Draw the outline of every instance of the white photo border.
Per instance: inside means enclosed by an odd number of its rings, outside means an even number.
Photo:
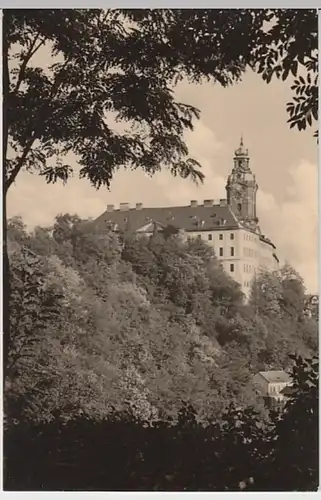
[[[318,9],[319,19],[319,34],[321,30],[321,7],[320,0],[299,1],[291,0],[273,0],[267,4],[263,1],[255,0],[243,2],[239,0],[199,0],[195,2],[187,0],[177,0],[173,2],[166,0],[161,2],[142,0],[131,2],[127,0],[117,0],[117,2],[89,2],[78,0],[58,0],[54,3],[37,0],[1,0],[1,9],[12,8],[18,9],[61,8],[168,8],[224,8],[228,9],[237,8],[253,8]],[[89,500],[110,499],[114,498],[136,500],[160,497],[158,498],[174,499],[191,497],[193,500],[209,498],[221,498],[225,500],[233,500],[237,495],[241,495],[245,498],[262,499],[273,496],[274,500],[285,499],[291,499],[320,498],[320,487],[318,492],[252,492],[236,493],[228,492],[224,493],[198,492],[76,492],[3,492],[3,481],[1,481],[1,494],[3,498],[31,500],[43,499],[66,498],[70,500],[82,498]],[[321,188],[321,175],[319,175],[319,194],[318,198],[319,218],[321,210],[320,202]],[[319,243],[318,254],[320,263],[321,237],[321,231],[319,231]],[[3,477],[3,457],[1,452],[1,480]],[[321,64],[321,45],[319,36],[319,61]],[[2,307],[0,313],[0,325],[2,334]],[[2,119],[1,121],[0,147],[2,145]],[[2,64],[0,68],[1,76],[1,97],[2,95]],[[1,17],[1,47],[2,45],[2,15]],[[0,268],[0,274],[2,282],[2,258]],[[0,238],[2,243],[2,222],[0,230]],[[319,117],[321,113],[321,105],[319,99]],[[2,204],[0,204],[0,213],[2,221]],[[321,135],[321,129],[319,123],[319,138]],[[1,405],[1,424],[2,420],[2,403]],[[320,266],[318,272],[320,283]],[[321,158],[319,153],[319,167]],[[319,325],[319,334],[321,333],[320,324]],[[2,174],[0,182],[2,187]],[[1,349],[1,361],[2,359],[2,347]],[[2,402],[2,390],[1,392],[1,404]],[[1,174],[3,168],[1,163]],[[1,435],[1,446],[2,444],[2,433]]]

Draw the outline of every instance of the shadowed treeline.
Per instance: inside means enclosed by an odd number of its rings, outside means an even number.
[[[65,423],[58,418],[47,424],[22,423],[12,427],[5,434],[4,490],[49,490],[206,491],[236,491],[245,490],[268,491],[297,491],[316,490],[318,482],[317,398],[310,399],[315,388],[305,395],[305,403],[314,402],[310,409],[302,407],[302,412],[293,400],[288,406],[288,410],[281,419],[273,418],[271,424],[263,424],[258,414],[252,410],[239,411],[231,408],[220,422],[206,425],[198,423],[191,407],[182,410],[176,422],[165,422],[143,423],[125,414],[116,414],[103,421],[95,422],[81,417]],[[306,417],[309,412],[313,419],[308,422]],[[294,419],[298,429],[293,429]]]

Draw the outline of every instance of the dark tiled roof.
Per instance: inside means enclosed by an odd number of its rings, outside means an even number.
[[[113,224],[117,224],[117,230],[134,232],[152,222],[156,222],[166,226],[170,226],[190,232],[195,231],[202,231],[231,229],[235,229],[239,227],[237,220],[229,206],[223,205],[203,206],[204,205],[193,206],[186,206],[168,207],[146,208],[116,209],[104,212],[95,222],[104,225]]]

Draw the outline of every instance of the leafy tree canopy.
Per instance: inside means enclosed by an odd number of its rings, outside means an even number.
[[[275,75],[284,79],[294,74],[294,104],[289,104],[290,124],[301,129],[317,118],[317,13],[313,10],[231,10],[96,10],[30,10],[4,10],[4,96],[5,128],[4,146],[5,190],[9,189],[22,168],[38,172],[50,183],[60,179],[66,182],[72,172],[68,159],[68,153],[75,153],[80,167],[79,175],[88,179],[96,187],[109,186],[115,171],[120,167],[141,168],[152,174],[164,166],[174,174],[199,180],[203,179],[199,163],[189,155],[183,136],[184,129],[193,129],[193,120],[199,117],[199,110],[176,99],[173,88],[183,78],[196,83],[206,80],[226,86],[238,81],[249,66],[260,73],[267,82]],[[43,50],[46,57],[46,65],[36,58]],[[112,126],[111,118],[122,124],[122,131]],[[301,67],[308,73],[301,77]]]

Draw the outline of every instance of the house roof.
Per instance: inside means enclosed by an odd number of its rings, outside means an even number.
[[[109,209],[96,219],[97,223],[105,225],[112,224],[116,224],[119,231],[135,232],[152,222],[165,226],[171,226],[188,232],[231,229],[236,229],[240,226],[236,217],[228,205],[223,203],[209,206],[200,205],[194,206],[161,207],[145,208],[131,208]]]
[[[277,382],[284,383],[288,383],[292,381],[292,380],[289,374],[282,370],[278,371],[262,371],[258,373],[264,378],[264,379],[270,383],[279,383]]]
[[[286,396],[290,396],[296,393],[297,391],[298,390],[291,386],[287,386],[281,390],[280,393]]]

